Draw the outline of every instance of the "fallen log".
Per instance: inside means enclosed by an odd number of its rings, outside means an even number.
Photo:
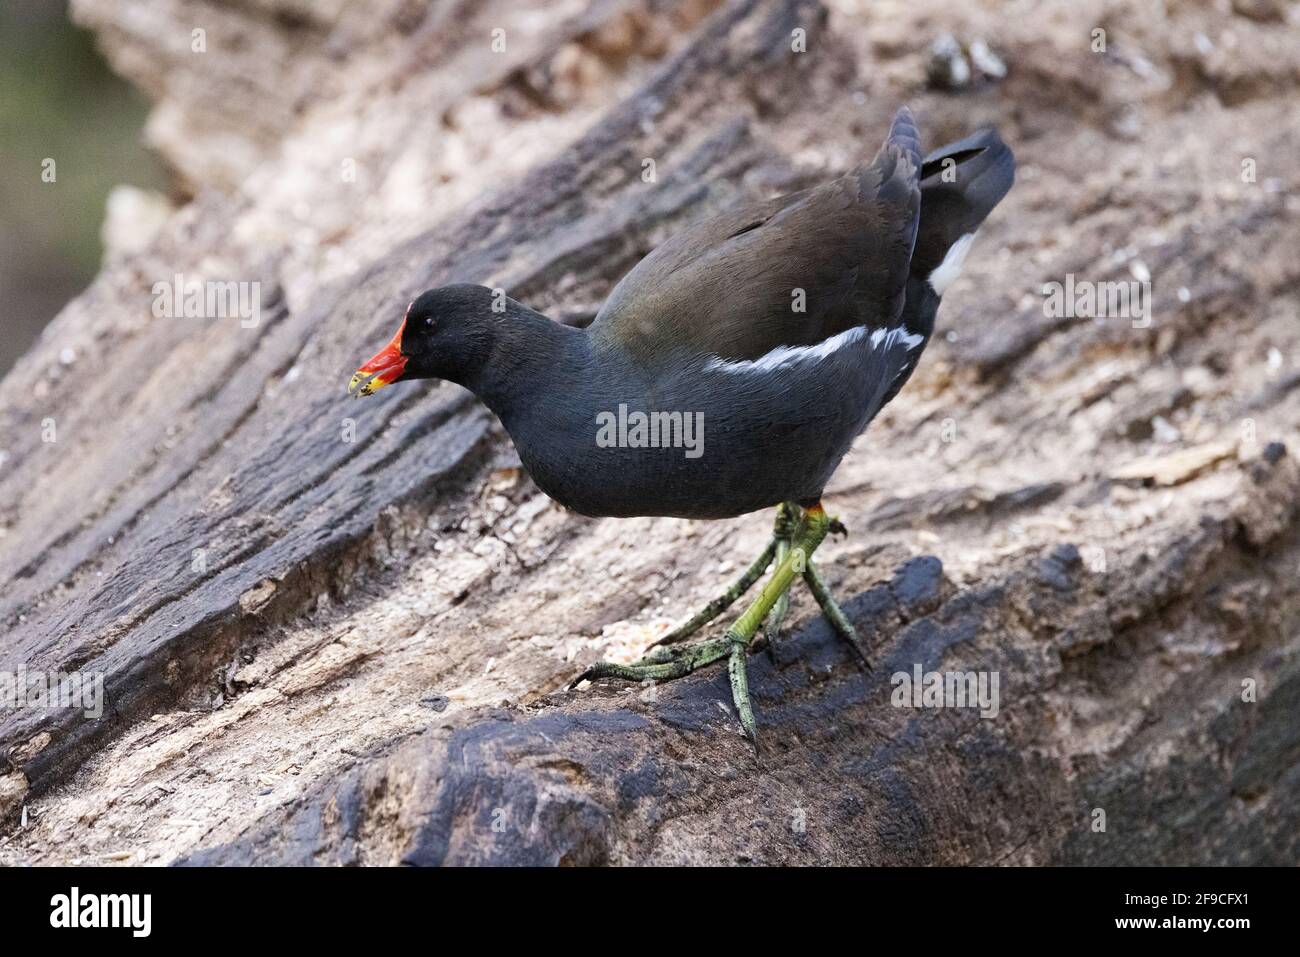
[[[959,36],[990,35],[1010,63],[1006,80],[960,96],[922,89],[927,3],[859,12],[794,0],[732,3],[596,2],[544,20],[484,2],[445,12],[393,1],[367,14],[279,16],[276,2],[237,8],[180,0],[165,13],[172,24],[207,23],[207,53],[160,49],[175,33],[140,29],[119,0],[78,0],[77,16],[98,31],[113,64],[160,99],[150,135],[178,172],[178,209],[145,251],[115,257],[1,384],[0,669],[101,674],[107,710],[0,709],[0,859],[6,862],[437,863],[755,862],[882,863],[1295,863],[1300,541],[1298,537],[1300,391],[1283,387],[1296,347],[1299,226],[1279,157],[1294,156],[1296,85],[1266,27],[1234,16],[1239,59],[1189,74],[1176,29],[1122,20],[1154,66],[1199,99],[1190,113],[1072,37],[1099,14],[1083,3],[1066,24],[1012,24],[981,11],[945,12]],[[826,570],[876,655],[875,672],[858,670],[806,603],[771,660],[755,655],[750,674],[762,735],[757,754],[735,731],[720,670],[654,688],[564,688],[592,660],[636,653],[719,588],[767,534],[767,516],[710,524],[662,520],[592,521],[562,512],[530,484],[493,419],[458,388],[388,390],[362,406],[343,395],[347,378],[419,290],[451,280],[484,282],[573,323],[587,321],[622,273],[677,226],[740,199],[794,189],[858,162],[900,100],[912,102],[930,144],[993,121],[1018,150],[1022,179],[987,228],[940,314],[940,335],[911,384],[847,459],[827,497],[852,534],[828,548]],[[1099,283],[1155,276],[1150,323],[1047,316],[1040,289],[1070,272]],[[156,316],[154,285],[177,277],[258,285],[257,323]],[[917,670],[999,677],[996,718],[970,708],[929,709],[895,693]],[[1114,475],[1121,463],[1166,460],[1182,447],[1216,449],[1193,469]],[[1268,175],[1246,184],[1234,159],[1244,128]],[[1148,118],[1141,138],[1115,117],[1134,108]],[[1189,30],[1203,13],[1172,12]]]

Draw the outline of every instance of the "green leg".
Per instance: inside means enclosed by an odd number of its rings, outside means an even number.
[[[689,620],[655,641],[651,647],[670,645],[677,643],[692,635],[727,609],[757,581],[772,563],[777,547],[777,542],[773,539],[759,556],[725,592],[710,602]]]
[[[780,595],[764,623],[762,641],[766,646],[769,658],[775,664],[775,643],[788,612],[790,601],[790,593],[788,589]],[[779,542],[777,545],[776,560],[778,564],[788,556],[790,549],[790,542]]]
[[[785,557],[780,561],[755,600],[721,638],[686,644],[661,644],[640,661],[625,665],[603,662],[593,665],[579,677],[578,681],[610,677],[633,681],[673,680],[729,656],[729,672],[734,702],[742,725],[752,740],[756,737],[756,730],[745,672],[745,657],[748,645],[762,623],[797,576],[807,569],[807,559],[825,537],[830,520],[819,505],[808,510],[804,522]],[[771,558],[760,556],[759,564],[764,568]],[[776,541],[766,550],[775,555]]]
[[[818,604],[836,632],[850,644],[858,654],[867,670],[871,671],[871,665],[864,647],[852,624],[835,601],[815,564],[809,561],[804,572],[804,579]]]
[[[806,569],[808,560],[826,535],[830,521],[822,506],[818,504],[806,510],[803,525],[793,542],[790,552],[778,566],[755,600],[728,630],[726,636],[731,642],[731,655],[729,669],[733,698],[742,725],[751,739],[756,741],[756,729],[748,690],[745,666],[745,657],[750,641],[762,622],[797,575]]]
[[[774,539],[776,548],[775,560],[778,565],[788,556],[792,539],[800,529],[799,508],[795,503],[787,502],[779,506],[774,531]],[[764,624],[762,643],[766,644],[769,659],[775,664],[775,643],[789,608],[790,593],[788,588],[780,596],[768,616]]]
[[[601,662],[589,667],[574,683],[608,677],[637,682],[677,679],[726,657],[733,699],[740,722],[747,735],[756,742],[756,727],[747,683],[746,656],[754,636],[766,620],[769,627],[779,628],[790,586],[801,574],[837,632],[850,641],[866,661],[865,654],[851,624],[829,594],[825,584],[810,559],[834,524],[819,503],[806,510],[801,523],[793,520],[798,510],[787,503],[779,514],[776,535],[764,553],[730,589],[684,625],[658,643],[642,660],[626,665]],[[666,640],[679,631],[689,635],[734,602],[775,559],[775,568],[753,601],[722,637],[697,642],[677,644]]]

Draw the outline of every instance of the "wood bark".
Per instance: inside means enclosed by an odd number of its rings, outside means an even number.
[[[0,861],[165,863],[1295,863],[1300,845],[1300,467],[1300,265],[1296,167],[1300,53],[1267,23],[1175,2],[1163,22],[1085,2],[1033,22],[931,2],[820,5],[810,0],[568,2],[532,10],[489,2],[312,5],[171,0],[143,23],[125,0],[77,0],[74,14],[98,33],[112,64],[157,99],[148,135],[177,173],[177,209],[145,252],[107,255],[104,270],[0,385],[0,668],[102,673],[109,710],[95,721],[74,710],[0,710]],[[754,655],[749,674],[762,739],[757,754],[738,733],[722,668],[656,687],[563,688],[592,660],[636,652],[723,587],[766,542],[770,515],[720,523],[581,519],[550,503],[521,472],[504,432],[468,393],[449,385],[395,387],[360,403],[343,394],[352,369],[388,338],[414,294],[447,281],[482,281],[566,322],[587,322],[619,276],[675,228],[737,200],[801,188],[870,156],[899,102],[911,103],[930,147],[993,122],[1021,158],[1020,182],[982,231],[916,377],[846,459],[827,497],[851,534],[827,545],[823,567],[878,663],[865,675],[802,595],[773,657]],[[1152,282],[1149,322],[1048,316],[1041,287],[1065,278]],[[176,277],[259,283],[261,320],[156,318],[154,284]],[[999,714],[894,706],[894,675],[914,669],[999,674]],[[925,51],[941,25],[965,42],[985,36],[1008,62],[1008,75],[959,94],[925,89]],[[1238,42],[1209,50],[1181,38],[1227,30]],[[1103,20],[1114,41],[1103,56],[1087,40]]]

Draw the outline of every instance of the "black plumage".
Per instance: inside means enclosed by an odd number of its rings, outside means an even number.
[[[789,501],[814,502],[857,435],[906,382],[930,337],[941,295],[959,267],[971,235],[1011,186],[1015,159],[993,130],[982,131],[922,158],[916,126],[904,108],[872,161],[811,190],[736,207],[683,230],[653,251],[618,284],[588,330],[569,328],[480,286],[456,285],[428,291],[414,301],[395,343],[358,373],[354,386],[373,374],[363,393],[405,379],[441,377],[473,389],[500,418],[536,483],[557,501],[587,515],[724,518]],[[602,425],[639,413],[668,427],[667,444],[637,445],[639,436],[617,429],[613,446],[602,440]]]
[[[779,633],[795,578],[801,576],[833,628],[868,663],[869,649],[828,589],[812,557],[834,523],[820,502],[822,490],[854,439],[909,378],[931,336],[941,296],[959,271],[976,229],[1011,186],[1015,159],[993,131],[983,131],[922,158],[911,112],[902,109],[873,161],[814,189],[737,207],[696,224],[656,248],[617,285],[588,330],[570,328],[481,286],[456,285],[428,291],[413,302],[395,338],[352,378],[364,395],[403,379],[444,378],[471,388],[499,416],[538,486],[564,505],[588,515],[723,518],[778,505],[771,543],[727,591],[667,635],[638,662],[595,662],[580,676],[644,682],[679,678],[726,657],[735,713],[750,739],[758,740],[745,659],[760,630],[769,647]],[[770,565],[772,570],[756,598],[720,637],[686,641],[756,583]]]

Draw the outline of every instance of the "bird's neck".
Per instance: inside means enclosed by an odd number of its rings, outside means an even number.
[[[584,331],[557,322],[512,300],[507,300],[507,310],[497,325],[487,360],[465,384],[503,421],[507,421],[523,404],[544,401],[581,376],[589,354],[588,340]]]

